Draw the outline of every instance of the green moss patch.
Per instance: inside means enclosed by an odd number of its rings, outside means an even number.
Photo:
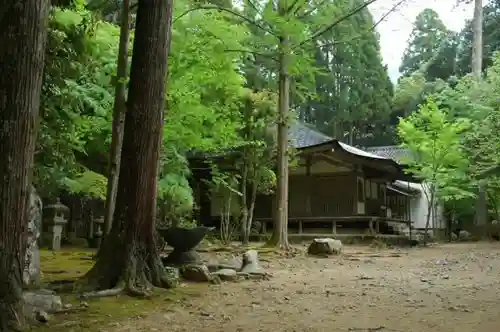
[[[170,290],[156,289],[153,296],[148,299],[142,299],[129,297],[125,295],[121,296],[92,299],[88,301],[88,309],[80,311],[55,315],[48,323],[34,327],[29,330],[40,332],[75,332],[80,331],[93,332],[97,332],[112,326],[115,323],[122,323],[127,320],[131,320],[144,318],[153,313],[158,312],[165,312],[170,310],[192,297],[200,297],[208,288],[206,284],[188,284],[184,287]],[[80,302],[73,297],[63,296],[63,303],[71,303],[76,308],[80,306]]]
[[[164,312],[170,310],[192,297],[200,297],[208,288],[208,284],[188,284],[172,290],[156,289],[152,297],[148,299],[133,298],[125,295],[92,299],[84,302],[89,305],[85,309],[54,315],[48,323],[32,327],[29,331],[48,332],[76,332],[80,331],[97,332],[116,323],[132,319],[139,319],[155,312]],[[85,275],[94,264],[93,256],[95,251],[88,249],[74,248],[64,248],[57,252],[41,249],[41,262],[42,280],[44,284],[60,280],[75,280]],[[71,304],[73,308],[81,308],[83,302],[77,299],[74,293],[61,295],[64,304]]]
[[[43,283],[46,283],[59,280],[73,280],[79,278],[89,271],[94,264],[94,260],[92,258],[95,253],[95,251],[80,248],[76,249],[64,248],[59,251],[51,251],[44,249],[41,250],[41,256],[40,260],[41,266],[41,278]]]

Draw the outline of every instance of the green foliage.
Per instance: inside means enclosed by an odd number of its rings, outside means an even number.
[[[241,169],[241,175],[249,186],[255,186],[258,193],[271,193],[276,183],[276,177],[273,170],[275,162],[274,158],[275,152],[275,142],[274,131],[270,130],[273,126],[276,116],[276,96],[272,93],[268,91],[257,92],[257,93],[247,90],[243,100],[242,111],[242,119],[241,138],[245,143],[240,146],[242,153],[239,162]]]
[[[417,110],[418,106],[426,100],[430,96],[443,90],[448,87],[447,83],[440,79],[431,82],[427,81],[425,75],[421,71],[417,71],[406,77],[401,77],[395,92],[393,100],[393,110],[396,112],[400,112],[403,114],[408,115]]]
[[[77,176],[72,179],[68,178],[63,179],[61,183],[64,189],[73,194],[81,195],[90,198],[105,200],[107,192],[107,178],[100,174],[90,171],[86,171],[81,174]]]
[[[112,106],[113,98],[110,81],[116,59],[116,45],[109,41],[118,40],[119,28],[103,22],[96,22],[90,13],[82,9],[62,9],[54,8],[50,20],[41,105],[41,117],[36,156],[35,181],[43,195],[49,195],[57,191],[61,186],[61,179],[79,175],[84,167],[79,156],[85,156],[88,152],[88,143],[109,129],[110,118],[109,110]],[[103,153],[105,150],[101,143],[100,149]]]
[[[498,28],[500,21],[500,1],[496,0],[492,0],[490,1],[485,1],[483,9],[483,33],[482,37],[483,41],[483,70],[489,67],[493,64],[494,54],[498,51],[500,51],[500,32]],[[469,20],[458,36],[458,47],[456,67],[457,74],[463,76],[471,72],[472,40],[473,35],[472,28],[472,21]]]
[[[500,127],[500,101],[497,97],[500,92],[500,58],[497,54],[491,61],[492,65],[487,69],[485,78],[479,82],[470,75],[465,76],[458,80],[454,86],[449,86],[434,97],[440,106],[450,110],[449,115],[452,119],[459,118],[467,118],[470,122],[470,128],[463,135],[463,144],[467,158],[470,162],[467,176],[473,180],[469,185],[469,190],[474,191],[476,186],[476,180],[486,171],[500,165],[500,159],[498,153],[500,146],[500,140],[498,134]],[[496,209],[500,190],[498,172],[494,173],[488,177],[488,193],[490,208],[493,213]],[[471,199],[453,203],[453,210],[470,219],[474,212],[474,205]]]
[[[119,27],[101,20],[98,15],[77,4],[64,9],[55,8],[51,18],[42,98],[40,132],[37,148],[35,175],[37,185],[45,196],[55,195],[60,189],[67,189],[71,192],[94,195],[93,188],[79,184],[83,174],[106,174],[110,138],[114,88],[112,82],[116,70],[117,48],[119,37]],[[244,78],[239,71],[239,60],[242,54],[226,52],[226,46],[238,48],[247,36],[245,28],[225,20],[225,16],[219,13],[199,11],[178,20],[173,27],[172,48],[170,60],[167,122],[165,126],[163,152],[159,183],[159,193],[160,203],[168,202],[170,212],[183,215],[193,204],[192,194],[187,179],[189,175],[185,152],[194,149],[206,151],[223,149],[237,145],[239,125],[238,121]],[[186,2],[177,2],[176,15],[186,9]],[[105,192],[105,186],[98,189],[98,193]],[[85,193],[86,188],[92,191]]]
[[[417,71],[422,71],[425,75],[426,79],[433,80],[437,78],[446,79],[452,75],[454,71],[456,48],[456,38],[454,34],[448,30],[435,11],[431,9],[427,8],[418,14],[415,20],[413,30],[407,47],[404,53],[401,65],[399,70],[404,76],[408,76]]]
[[[246,28],[226,21],[224,14],[208,11],[195,11],[175,21],[172,39],[172,50],[169,59],[170,72],[169,77],[168,111],[166,118],[164,137],[164,144],[178,149],[180,153],[194,149],[198,151],[209,151],[227,148],[236,145],[240,96],[243,90],[244,78],[238,70],[238,66],[241,56],[239,52],[226,52],[227,49],[239,49],[247,36]],[[181,13],[187,9],[186,4],[178,1],[174,14]]]
[[[391,111],[391,103],[393,88],[388,75],[387,68],[383,65],[380,52],[379,37],[372,28],[375,23],[368,9],[363,10],[341,22],[316,39],[313,45],[306,46],[314,53],[314,66],[318,68],[314,76],[315,83],[313,87],[315,94],[310,93],[305,100],[295,98],[294,103],[299,111],[299,116],[302,121],[310,123],[325,133],[342,140],[346,140],[353,129],[355,142],[367,141],[371,135],[378,134],[381,129],[381,124],[387,122]],[[324,26],[362,4],[360,0],[343,0],[330,3],[326,6],[313,2],[307,10],[318,6],[318,10],[308,18],[308,22],[316,26]]]
[[[162,214],[162,224],[174,221],[184,221],[190,214],[193,208],[194,203],[192,190],[188,182],[189,170],[188,163],[184,156],[178,153],[173,147],[168,150],[165,150],[160,161],[160,179],[158,183],[158,200]]]
[[[408,149],[413,157],[412,160],[407,160],[408,170],[426,182],[432,191],[431,195],[436,195],[440,200],[463,199],[472,195],[467,186],[468,182],[467,172],[469,164],[463,145],[462,134],[471,127],[470,121],[462,118],[450,120],[447,110],[439,108],[432,99],[428,99],[426,104],[421,105],[418,111],[406,118],[400,120],[398,127],[398,133],[404,147]]]
[[[487,70],[485,79],[479,83],[470,76],[463,77],[454,88],[449,88],[445,90],[437,97],[441,104],[447,106],[455,117],[468,117],[471,121],[471,128],[467,133],[465,142],[468,153],[474,162],[472,170],[476,175],[492,167],[500,164],[500,158],[498,154],[500,147],[500,140],[498,134],[500,127],[500,101],[497,97],[500,92],[500,54],[497,54],[492,61],[492,66]]]

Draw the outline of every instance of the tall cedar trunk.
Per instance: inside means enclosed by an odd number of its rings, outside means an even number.
[[[242,245],[248,245],[250,235],[247,231],[249,222],[248,217],[249,213],[248,208],[248,195],[249,173],[249,166],[250,162],[254,161],[251,157],[251,152],[248,147],[243,147],[243,156],[241,172],[240,189],[241,194],[240,199],[240,211],[241,213],[240,220],[242,236]],[[251,115],[253,108],[251,100],[246,100],[244,107],[244,114],[243,114],[245,126],[243,129],[243,136],[247,141],[251,141],[254,137],[254,133],[252,133],[252,124]]]
[[[471,66],[473,74],[477,81],[481,81],[482,73],[483,43],[482,39],[483,17],[482,0],[475,0],[473,23],[472,61]],[[487,186],[485,181],[481,180],[479,183],[479,191],[476,206],[476,224],[483,236],[486,227],[488,211],[487,203],[486,188]]]
[[[22,297],[22,277],[28,219],[30,184],[32,173],[37,124],[39,112],[48,19],[50,0],[29,0],[23,1],[9,0],[2,3],[2,32],[0,36],[0,119],[1,123],[0,138],[0,228],[0,331],[16,331],[24,324]]]
[[[168,281],[164,276],[161,262],[155,246],[155,242],[153,234],[156,209],[158,164],[163,126],[163,116],[165,104],[165,81],[168,69],[168,54],[170,43],[173,0],[138,1],[137,17],[126,114],[117,201],[112,228],[102,247],[101,252],[93,268],[87,275],[90,286],[100,289],[119,288],[125,287],[132,295],[146,295],[150,286],[169,287]]]
[[[283,249],[289,249],[288,234],[288,168],[289,164],[288,155],[288,121],[290,81],[288,69],[289,49],[289,41],[287,36],[281,36],[280,41],[279,78],[278,124],[277,145],[277,180],[276,203],[276,211],[272,236],[270,240],[270,244]],[[286,6],[283,6],[282,12],[286,10]]]
[[[247,231],[248,225],[247,223],[249,222],[248,217],[249,213],[248,208],[248,199],[247,195],[248,189],[247,190],[248,180],[248,165],[247,158],[248,154],[244,154],[244,159],[242,167],[242,172],[241,176],[240,189],[241,194],[240,199],[241,218],[240,218],[242,237],[242,245],[249,245],[249,234]]]
[[[107,235],[111,229],[116,200],[120,167],[120,158],[123,140],[123,134],[126,106],[126,82],[128,70],[128,50],[130,31],[130,0],[123,0],[121,18],[120,38],[117,63],[117,69],[113,115],[112,132],[112,140],[110,146],[110,157],[108,172],[108,178],[106,204],[106,211],[104,223],[104,231]]]

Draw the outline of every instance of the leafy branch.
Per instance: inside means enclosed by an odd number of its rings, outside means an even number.
[[[406,0],[401,0],[397,3],[389,10],[376,22],[375,22],[371,28],[349,39],[331,42],[332,43],[327,43],[319,45],[321,47],[327,47],[334,46],[342,44],[348,44],[353,41],[363,38],[368,34],[374,31],[377,26],[381,23],[392,13],[398,9],[398,7],[402,5]],[[315,47],[314,43],[311,47]]]
[[[328,2],[328,0],[324,0],[321,2],[316,6],[306,11],[302,14],[298,16],[297,15],[297,19],[301,20],[313,13]],[[295,10],[294,15],[296,15],[301,8],[302,7],[300,7]]]
[[[364,9],[369,5],[373,3],[378,0],[369,0],[356,7],[330,24],[324,27],[319,29],[315,32],[313,32],[311,36],[291,48],[294,49],[300,47],[316,39],[326,33],[345,20],[349,19],[351,17]]]
[[[178,17],[174,19],[173,23],[177,22],[178,20],[192,12],[199,10],[216,10],[220,12],[224,12],[228,13],[245,21],[250,24],[276,37],[278,37],[273,30],[266,28],[261,25],[256,21],[249,18],[231,9],[219,6],[213,5],[204,5],[202,6],[197,6],[189,9],[180,14]]]

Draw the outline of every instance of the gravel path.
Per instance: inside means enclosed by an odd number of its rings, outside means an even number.
[[[120,326],[119,331],[220,332],[286,332],[357,331],[446,332],[450,331],[471,332],[497,332],[500,326],[500,243],[472,243],[440,245],[427,248],[376,251],[365,247],[347,247],[344,256],[316,259],[302,255],[292,258],[274,258],[263,256],[265,267],[275,276],[269,281],[248,281],[212,286],[202,298],[194,298],[182,303],[173,311],[157,312],[143,319],[128,322]]]

